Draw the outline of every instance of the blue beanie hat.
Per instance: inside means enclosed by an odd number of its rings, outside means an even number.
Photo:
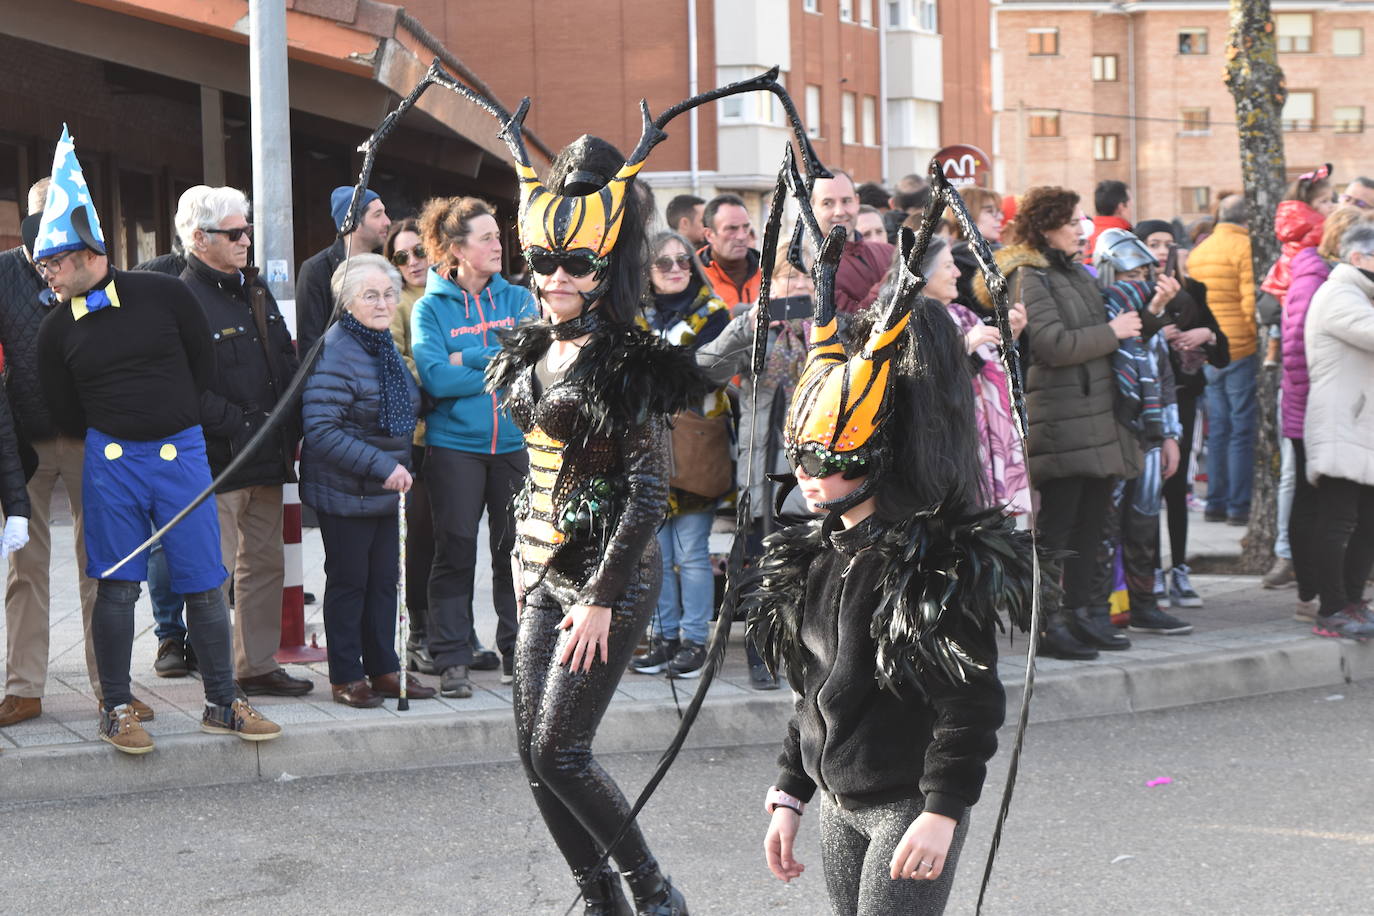
[[[337,229],[342,230],[348,211],[354,190],[354,186],[341,186],[334,189],[331,195],[331,213]],[[379,194],[369,188],[364,191],[360,213],[365,210],[372,201],[379,199]]]

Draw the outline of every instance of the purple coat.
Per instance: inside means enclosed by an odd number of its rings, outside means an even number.
[[[1330,274],[1330,267],[1312,246],[1298,252],[1291,261],[1291,277],[1282,317],[1282,434],[1289,439],[1302,439],[1310,383],[1305,349],[1304,328],[1307,311],[1313,296]]]

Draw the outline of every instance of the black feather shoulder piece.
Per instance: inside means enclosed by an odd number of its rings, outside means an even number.
[[[699,406],[713,387],[689,350],[666,342],[640,328],[606,325],[594,333],[563,381],[588,393],[579,403],[592,435],[619,436],[655,415],[670,416],[687,408]],[[546,353],[552,339],[550,324],[538,321],[502,335],[503,351],[488,363],[485,382],[489,391],[512,390],[513,383]]]
[[[975,647],[990,645],[1008,621],[1023,632],[1029,630],[1033,589],[1032,545],[1029,533],[1015,530],[1014,521],[995,510],[958,518],[938,507],[885,529],[871,548],[886,555],[869,629],[876,645],[875,676],[881,685],[896,692],[906,685],[924,693],[929,684],[964,684],[990,664]],[[767,539],[765,556],[747,573],[742,583],[750,637],[765,660],[776,670],[780,661],[790,672],[803,673],[808,656],[800,640],[808,568],[827,546],[820,519],[780,531]]]

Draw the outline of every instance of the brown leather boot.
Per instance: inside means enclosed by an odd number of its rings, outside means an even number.
[[[335,702],[357,708],[374,708],[382,705],[384,698],[380,693],[376,692],[365,679],[343,684],[331,684],[332,697]]]
[[[41,699],[6,695],[0,703],[0,727],[7,727],[40,716],[42,712]]]

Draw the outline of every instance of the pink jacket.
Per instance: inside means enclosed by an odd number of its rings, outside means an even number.
[[[1324,217],[1309,205],[1301,201],[1290,200],[1279,203],[1275,217],[1275,233],[1282,246],[1282,253],[1270,270],[1261,287],[1265,291],[1275,296],[1282,304],[1287,294],[1291,279],[1291,262],[1295,255],[1304,248],[1314,247],[1321,242]]]
[[[1301,439],[1310,385],[1305,346],[1305,321],[1309,305],[1313,296],[1330,275],[1330,267],[1313,246],[1301,250],[1291,260],[1291,278],[1283,308],[1281,333],[1282,371],[1282,398],[1281,413],[1282,435],[1291,439]]]

